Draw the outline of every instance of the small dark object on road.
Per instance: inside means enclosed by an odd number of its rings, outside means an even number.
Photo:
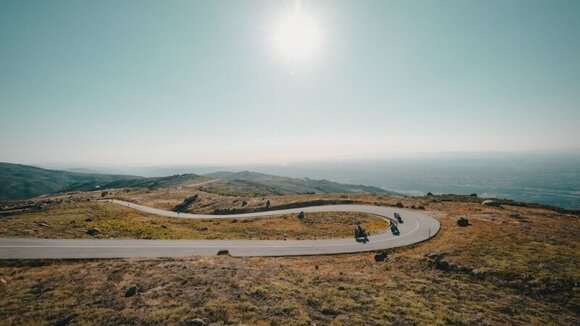
[[[405,206],[400,202],[398,202],[394,205],[399,208],[403,208]]]
[[[218,256],[225,255],[230,255],[229,250],[221,249],[223,250],[219,250],[217,254]]]

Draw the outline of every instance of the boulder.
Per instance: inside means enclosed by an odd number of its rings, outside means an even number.
[[[126,298],[134,296],[136,294],[138,290],[137,286],[133,285],[134,286],[131,286],[126,290],[124,295]]]
[[[97,228],[91,228],[89,229],[88,229],[86,233],[92,236],[95,236],[99,234],[100,232],[101,231]]]
[[[73,319],[73,315],[68,315],[70,316],[65,316],[67,317],[60,318],[53,322],[53,325],[56,326],[64,326],[69,325],[72,319]]]
[[[387,253],[386,252],[382,252],[375,255],[374,254],[374,258],[375,262],[380,262],[385,261],[387,257]]]
[[[460,217],[457,221],[457,225],[461,227],[467,227],[469,224],[469,220],[463,217]]]
[[[185,198],[182,203],[172,208],[172,211],[179,213],[182,212],[186,212],[186,211],[193,203],[197,201],[198,197],[197,193],[196,195],[189,197]]]

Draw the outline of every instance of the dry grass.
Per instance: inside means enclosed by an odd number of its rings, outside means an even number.
[[[238,220],[234,219],[202,220],[160,217],[141,213],[131,209],[120,207],[110,203],[82,202],[68,204],[54,205],[42,211],[9,216],[0,219],[0,237],[70,238],[93,238],[85,232],[90,228],[98,228],[101,232],[96,238],[183,239],[281,239],[286,233],[290,239],[318,239],[344,237],[351,237],[355,224],[360,223],[372,234],[388,229],[387,221],[369,214],[345,212],[306,213],[303,219],[298,218],[297,214],[280,215],[271,217]]]
[[[277,258],[234,258],[228,257],[165,259],[32,262],[0,262],[0,277],[7,282],[0,287],[0,324],[50,324],[66,320],[74,324],[102,324],[179,325],[191,318],[203,318],[207,323],[262,325],[378,325],[387,324],[422,325],[577,325],[580,318],[580,293],[577,286],[580,276],[580,223],[578,216],[562,214],[543,209],[508,206],[501,208],[486,207],[468,200],[442,201],[436,198],[404,198],[349,195],[349,199],[371,204],[391,205],[399,201],[406,206],[423,206],[442,222],[442,230],[434,239],[417,245],[390,251],[386,262],[376,263],[372,254]],[[466,268],[452,271],[437,270],[426,254],[434,252],[443,253],[446,261]],[[303,195],[271,197],[272,205],[314,199]],[[134,283],[140,289],[137,295],[125,299],[125,290]],[[472,225],[461,229],[455,224],[458,216],[466,216]],[[343,195],[325,195],[317,199],[338,199]]]
[[[441,325],[506,324],[516,325],[545,324],[572,325],[577,321],[577,301],[566,301],[569,293],[540,296],[507,286],[505,282],[489,279],[478,279],[465,275],[446,273],[432,269],[424,260],[411,258],[401,253],[395,253],[384,263],[375,263],[370,254],[299,258],[259,258],[239,259],[227,257],[178,259],[130,260],[111,260],[80,262],[54,262],[36,267],[0,267],[0,274],[7,282],[5,293],[0,300],[0,318],[4,324],[30,324],[32,320],[44,325],[68,319],[77,324],[138,324],[142,325],[177,324],[194,317],[222,324],[280,325],[330,324],[339,325],[368,325],[391,324]],[[137,296],[125,298],[124,293],[131,284],[139,288]]]

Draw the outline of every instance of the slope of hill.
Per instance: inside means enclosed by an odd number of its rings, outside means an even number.
[[[396,194],[380,188],[371,186],[359,185],[343,184],[327,180],[316,180],[307,178],[301,179],[276,176],[258,173],[249,171],[235,172],[220,171],[218,172],[207,174],[208,177],[220,179],[230,182],[240,182],[258,187],[266,188],[272,192],[280,194],[323,193],[366,193],[389,194]]]
[[[377,187],[361,185],[343,184],[327,180],[301,179],[276,176],[247,171],[239,172],[229,172],[225,171],[212,173],[205,176],[201,176],[194,174],[186,174],[161,177],[146,178],[138,176],[98,174],[45,169],[25,165],[6,163],[0,163],[0,200],[26,199],[46,194],[76,191],[92,191],[98,189],[139,188],[154,189],[174,187],[186,187],[215,179],[224,180],[213,185],[208,191],[214,190],[219,192],[220,186],[244,192],[252,192],[264,195],[269,194],[276,194],[280,195],[291,194],[351,193],[397,194]]]
[[[38,167],[0,162],[0,201],[4,200],[21,199],[35,197],[40,195],[53,193],[74,184],[89,182],[95,184],[105,183],[117,180],[132,179],[141,178],[134,176],[80,173],[64,171],[43,169]]]
[[[186,187],[192,183],[202,182],[208,179],[194,174],[183,174],[181,175],[176,175],[164,177],[154,177],[150,178],[138,177],[116,180],[106,183],[99,184],[99,189],[130,188],[144,188],[153,189],[181,186]],[[89,182],[74,184],[61,190],[62,192],[75,191],[87,191],[94,190],[96,185],[94,181],[87,181]]]
[[[206,182],[213,179],[221,179],[203,188],[207,191],[221,193],[224,188],[229,192],[254,193],[262,195],[276,194],[281,195],[287,194],[332,193],[363,193],[394,194],[383,189],[370,186],[343,184],[326,180],[300,179],[269,175],[247,171],[239,172],[233,172],[221,171],[201,176],[194,174],[186,174],[161,177],[144,178],[117,180],[99,184],[99,189],[138,188],[156,189],[174,187],[185,187]],[[60,190],[61,192],[74,191],[88,191],[95,190],[97,184],[93,180],[82,183],[77,183]]]

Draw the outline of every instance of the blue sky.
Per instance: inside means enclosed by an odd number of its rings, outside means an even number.
[[[275,50],[270,39],[278,21],[294,9],[295,1],[0,1],[0,162],[139,165],[276,163],[305,160],[380,157],[404,153],[462,151],[517,151],[580,148],[580,1],[382,1],[302,1],[302,10],[315,18],[321,31],[320,50],[306,61],[289,60]]]

